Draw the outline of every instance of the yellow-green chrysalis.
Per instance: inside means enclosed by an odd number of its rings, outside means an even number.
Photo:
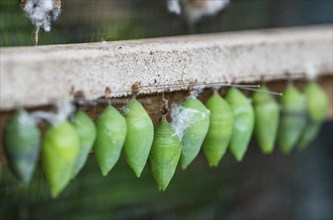
[[[44,172],[53,198],[57,197],[60,192],[64,189],[69,182],[72,176],[75,162],[79,151],[79,138],[74,128],[68,121],[64,120],[65,121],[58,122],[52,125],[46,130],[42,140],[41,163]]]
[[[180,163],[183,170],[187,168],[189,164],[193,161],[198,154],[201,148],[203,142],[208,131],[210,119],[210,113],[208,109],[204,106],[202,102],[198,100],[195,96],[191,95],[183,102],[182,102],[181,106],[186,113],[189,120],[189,125],[184,129],[183,134],[181,141],[181,148],[182,146],[181,154]]]
[[[180,141],[178,137],[173,129],[166,119],[163,114],[161,121],[155,126],[154,133],[154,138],[151,151],[149,157],[148,161],[150,169],[155,181],[159,191],[166,189],[175,172],[180,156],[181,152],[181,148]]]
[[[124,118],[115,108],[111,106],[107,106],[100,114],[97,118],[95,123],[97,132],[96,139],[94,145],[94,152],[103,176],[106,176],[116,163],[119,159],[122,150],[126,135],[127,129],[126,122]]]
[[[209,129],[202,146],[203,152],[207,159],[210,166],[212,167],[217,166],[219,162],[225,153],[231,138],[233,127],[233,113],[228,103],[219,95],[217,91],[214,91],[213,95],[204,103],[207,108],[211,112],[210,116],[210,120]]]
[[[81,110],[77,112],[71,117],[70,121],[72,125],[75,129],[78,135],[80,144],[79,147],[79,152],[76,159],[74,166],[73,173],[73,178],[77,175],[84,165],[95,140],[96,136],[96,129],[94,123],[86,113]]]
[[[26,183],[30,181],[34,171],[39,150],[39,140],[40,136],[39,131],[34,121],[25,110],[22,109],[15,112],[8,120],[4,128],[3,135],[3,140],[4,152],[5,152],[9,167],[13,174],[21,181]]]
[[[293,84],[289,83],[284,90],[283,94],[280,98],[281,111],[282,111],[278,133],[277,142],[282,153],[286,154],[290,153],[293,148],[297,143],[305,127],[306,123],[306,97],[301,93],[297,89]]]
[[[258,91],[256,91],[252,94],[253,106],[255,114],[255,122],[254,133],[257,143],[264,154],[272,153],[274,146],[277,135],[278,128],[280,117],[280,108],[277,102],[274,97],[270,94],[268,89],[266,86],[262,86]]]
[[[234,119],[233,130],[231,139],[230,144],[230,151],[235,157],[237,161],[241,161],[248,147],[249,142],[252,134],[253,133],[255,117],[253,108],[249,99],[239,90],[235,88],[230,88],[227,92],[225,98],[229,105],[230,105],[234,115]]]
[[[313,82],[308,82],[302,90],[306,97],[307,117],[307,124],[300,139],[298,143],[298,149],[302,150],[316,137],[319,131],[328,109],[328,98],[325,92],[317,83]]]
[[[147,161],[152,144],[154,135],[154,127],[151,119],[140,102],[133,97],[128,103],[123,110],[123,114],[126,120],[127,128],[127,133],[124,145],[124,152],[125,158],[132,169],[139,178],[143,170]]]

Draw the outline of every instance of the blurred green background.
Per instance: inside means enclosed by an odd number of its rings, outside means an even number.
[[[333,5],[332,0],[232,0],[228,7],[216,16],[208,16],[201,19],[193,28],[189,28],[184,17],[169,13],[167,9],[165,0],[97,0],[93,1],[87,0],[62,0],[62,13],[59,19],[53,23],[51,32],[47,33],[43,31],[40,32],[39,44],[57,44],[76,43],[130,39],[180,35],[199,33],[229,31],[251,29],[306,25],[328,23],[332,23],[333,19],[332,17]],[[0,26],[1,46],[33,45],[33,26],[18,5],[17,0],[0,0],[0,13],[1,17]]]
[[[243,162],[237,163],[229,153],[224,158],[218,168],[210,169],[201,153],[187,171],[177,171],[166,192],[158,192],[147,166],[141,178],[136,177],[122,158],[107,177],[102,177],[94,157],[90,155],[88,162],[81,172],[57,199],[51,199],[41,169],[37,169],[29,187],[18,183],[6,167],[0,168],[0,219],[156,219],[160,220],[181,219],[189,220],[202,219],[332,219],[333,175],[332,165],[333,157],[333,122],[326,122],[319,136],[311,146],[303,152],[296,152],[286,157],[276,151],[271,155],[262,155],[255,145],[251,144]],[[227,8],[216,16],[204,17],[193,28],[189,28],[184,17],[172,14],[167,11],[165,2],[160,0],[113,0],[109,1],[63,0],[62,13],[58,21],[53,22],[51,33],[40,32],[39,44],[60,44],[118,40],[191,34],[264,28],[294,26],[333,23],[333,2],[328,0],[232,0]],[[32,35],[33,27],[15,0],[0,0],[0,26],[1,46],[12,46],[33,45]]]

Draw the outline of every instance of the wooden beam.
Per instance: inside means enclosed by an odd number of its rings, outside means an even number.
[[[295,78],[304,77],[298,73],[311,72],[318,76],[333,73],[332,36],[332,26],[325,26],[262,30],[174,37],[126,41],[89,43],[85,44],[59,45],[27,47],[1,48],[1,90],[0,99],[2,111],[12,110],[19,106],[34,107],[49,105],[59,100],[72,100],[75,92],[79,91],[83,92],[87,99],[94,99],[103,96],[106,88],[111,88],[111,97],[129,96],[131,85],[138,80],[143,86],[179,83],[187,83],[194,80],[204,82],[231,81],[239,83],[259,81],[263,76],[265,81],[285,79],[287,71]],[[156,88],[152,87],[141,92],[145,94],[151,94],[156,92]],[[176,91],[184,88],[171,88],[170,91]]]

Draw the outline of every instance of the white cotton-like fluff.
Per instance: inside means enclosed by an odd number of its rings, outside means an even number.
[[[204,16],[210,16],[215,15],[220,11],[224,9],[229,3],[229,0],[191,0],[193,1],[187,0],[188,1],[183,0],[183,5],[185,13],[186,16],[189,23],[194,23]]]
[[[73,104],[68,101],[62,101],[57,104],[58,108],[58,112],[57,113],[45,111],[38,111],[31,113],[32,118],[34,119],[36,123],[40,122],[41,120],[45,120],[51,124],[53,124],[66,120],[74,111],[75,110]]]
[[[52,10],[53,20],[57,20],[61,13],[61,9],[59,8],[55,8]]]
[[[230,1],[228,0],[215,0],[213,1],[209,0],[207,1],[206,2],[206,15],[214,15],[216,14],[223,9],[228,5]]]
[[[201,86],[194,86],[196,87],[192,90],[191,95],[195,97],[197,97],[202,93],[205,88],[205,85]]]
[[[54,9],[53,6],[53,0],[26,0],[25,4],[23,8],[23,9],[27,16],[36,27],[42,27],[48,33],[51,29],[51,19],[56,20],[60,14],[62,10],[58,8]]]
[[[174,13],[178,15],[181,13],[181,7],[179,1],[180,0],[167,0],[167,7],[169,11],[169,12]]]
[[[38,111],[31,113],[31,116],[37,124],[39,122],[42,120],[45,120],[52,124],[54,123],[56,117],[56,113],[52,112],[41,111]]]
[[[222,10],[229,4],[230,0],[167,0],[167,8],[169,12],[174,13],[178,15],[180,15],[183,10],[189,23],[193,23],[197,22],[200,18],[204,16],[215,15],[220,11]]]
[[[178,136],[180,140],[182,139],[184,130],[189,127],[195,122],[194,117],[195,113],[196,113],[200,112],[194,109],[186,108],[185,108],[179,104],[172,104],[171,117],[171,125],[176,133],[173,134]]]
[[[318,69],[316,67],[313,63],[307,63],[306,65],[306,69],[305,73],[308,80],[315,80],[318,73]]]
[[[72,103],[68,101],[61,101],[57,103],[58,111],[56,115],[56,119],[55,120],[56,122],[65,120],[73,113],[75,109]]]

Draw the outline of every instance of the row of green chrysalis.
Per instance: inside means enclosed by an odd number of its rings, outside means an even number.
[[[280,106],[265,86],[252,94],[253,103],[241,92],[235,88],[229,89],[224,100],[215,90],[211,97],[203,105],[195,96],[190,96],[180,105],[185,108],[194,110],[191,125],[186,128],[180,141],[173,129],[164,116],[154,129],[152,121],[140,102],[133,98],[128,102],[121,115],[113,106],[107,106],[94,122],[82,111],[76,112],[68,121],[64,120],[50,126],[46,131],[42,140],[41,163],[51,190],[52,197],[56,197],[77,174],[83,166],[92,146],[97,160],[103,175],[107,175],[119,159],[120,154],[123,148],[126,160],[135,173],[139,178],[148,159],[151,171],[159,190],[165,190],[174,174],[179,159],[182,169],[186,169],[199,153],[201,146],[210,166],[217,166],[228,147],[237,160],[241,161],[247,149],[253,130],[258,144],[264,154],[272,152],[276,138],[282,153],[289,153],[296,144],[301,150],[316,136],[327,111],[328,100],[324,91],[315,82],[310,82],[303,89],[303,94],[291,84],[287,85],[280,100]],[[34,169],[39,150],[39,143],[40,135],[35,123],[26,111],[20,109],[7,122],[4,132],[4,146],[10,169],[22,181],[29,182]]]

